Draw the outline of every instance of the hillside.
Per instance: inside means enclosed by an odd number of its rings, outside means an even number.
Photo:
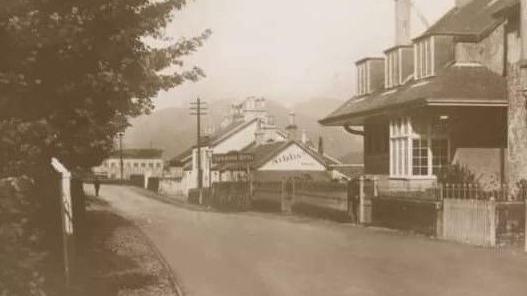
[[[189,115],[189,110],[184,108],[167,108],[152,113],[152,114],[134,119],[131,126],[126,132],[124,145],[129,148],[143,148],[152,147],[165,150],[164,157],[168,159],[180,153],[195,143],[196,138],[195,133],[195,117]],[[360,162],[362,146],[362,138],[348,134],[341,128],[328,128],[320,126],[317,121],[338,107],[342,102],[330,99],[315,99],[295,105],[292,111],[278,102],[272,101],[267,101],[267,108],[270,114],[274,115],[277,126],[282,127],[287,125],[289,112],[293,111],[297,114],[296,119],[300,130],[305,129],[309,137],[314,143],[318,143],[318,137],[322,136],[324,140],[325,151],[329,154],[345,161]],[[229,113],[231,102],[224,100],[209,104],[209,114],[205,119],[204,126],[212,124],[218,127],[225,114]],[[350,158],[350,154],[355,157]]]

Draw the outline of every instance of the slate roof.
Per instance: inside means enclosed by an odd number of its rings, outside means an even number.
[[[247,122],[243,121],[236,121],[221,129],[217,131],[211,136],[207,138],[203,143],[203,145],[216,145],[220,143],[225,139],[231,134],[253,123],[258,119],[254,119]],[[187,149],[170,160],[169,163],[173,163],[177,164],[178,163],[185,162],[186,159],[191,156],[193,150],[196,146],[195,144]]]
[[[454,64],[442,70],[435,76],[426,79],[414,80],[394,90],[382,90],[368,96],[354,97],[325,118],[319,121],[322,125],[330,126],[353,125],[361,125],[364,118],[378,114],[384,114],[390,111],[408,107],[439,106],[507,106],[506,96],[507,91],[505,78],[478,64]]]
[[[334,160],[329,157],[323,156],[299,142],[289,140],[291,141],[273,142],[259,145],[253,144],[240,152],[245,153],[249,153],[254,155],[254,161],[248,165],[252,169],[256,169],[260,167],[291,145],[296,144],[311,156],[317,160],[321,163],[326,166],[337,164]],[[227,165],[218,166],[217,169],[220,170],[245,169],[247,167],[240,167],[234,164],[225,164]]]
[[[479,40],[485,36],[503,22],[503,18],[496,17],[496,13],[504,8],[520,1],[518,0],[473,0],[472,2],[460,8],[454,7],[438,21],[417,38],[418,39],[432,35],[453,35],[460,36],[475,40]]]
[[[130,159],[158,159],[162,157],[162,155],[163,151],[158,149],[123,149],[122,154],[123,154],[123,158]],[[115,158],[119,158],[120,156],[120,151],[115,151],[111,153],[110,157]]]

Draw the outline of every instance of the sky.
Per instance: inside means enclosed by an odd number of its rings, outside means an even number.
[[[345,100],[354,94],[355,61],[366,56],[381,56],[384,50],[394,45],[394,0],[190,0],[188,6],[176,13],[175,20],[166,28],[166,36],[175,40],[181,37],[191,37],[211,28],[213,33],[200,50],[185,60],[186,67],[200,66],[208,76],[195,83],[190,82],[166,92],[162,92],[153,100],[157,109],[186,106],[190,100],[200,97],[208,101],[223,99],[240,100],[249,96],[260,96],[281,102],[286,106],[316,98],[329,98]],[[417,9],[431,24],[453,6],[454,0],[414,0],[415,8],[411,26],[415,37],[426,28],[416,15]]]

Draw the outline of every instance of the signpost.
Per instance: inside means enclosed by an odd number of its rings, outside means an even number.
[[[246,165],[254,161],[254,154],[235,152],[228,152],[230,153],[222,154],[213,154],[212,158],[212,162],[215,164],[235,164]]]

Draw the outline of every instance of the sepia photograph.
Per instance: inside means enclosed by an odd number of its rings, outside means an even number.
[[[19,0],[0,0],[0,296],[527,296],[527,0]]]

